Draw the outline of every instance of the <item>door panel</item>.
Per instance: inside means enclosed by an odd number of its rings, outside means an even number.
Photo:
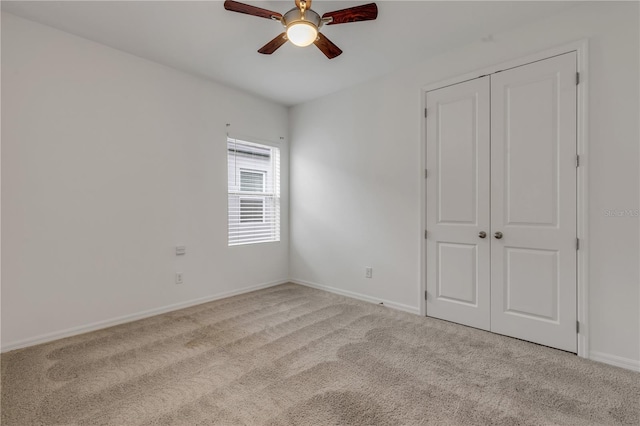
[[[576,101],[576,53],[570,53],[491,75],[491,232],[503,232],[503,238],[491,238],[491,331],[574,352],[577,348],[576,317]]]
[[[428,233],[426,245],[427,267],[427,315],[487,330],[490,326],[490,295],[489,291],[490,245],[489,238],[483,239],[477,237],[480,231],[489,232],[489,165],[490,161],[489,138],[489,77],[484,77],[426,93],[427,117],[427,140],[426,164],[431,173],[427,180],[427,193],[426,220]]]
[[[557,322],[558,318],[558,252],[553,250],[537,250],[507,247],[504,251],[507,257],[505,261],[506,274],[504,300],[505,312],[521,316]]]
[[[437,255],[438,286],[436,296],[437,300],[446,300],[452,302],[467,304],[477,308],[477,249],[476,245],[472,244],[437,243],[438,250]]]
[[[438,126],[439,134],[437,138],[437,176],[439,181],[438,196],[438,223],[456,223],[477,224],[477,200],[476,187],[478,183],[476,164],[476,116],[475,112],[476,104],[476,98],[470,96],[438,104]]]
[[[556,134],[558,114],[556,102],[558,95],[558,75],[554,73],[504,86],[502,104],[506,105],[508,119],[504,121],[506,138],[504,148],[509,155],[505,156],[506,165],[505,181],[506,187],[504,207],[508,225],[556,226],[558,205],[558,138]]]

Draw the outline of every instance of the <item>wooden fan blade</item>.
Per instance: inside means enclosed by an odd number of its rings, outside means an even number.
[[[273,39],[260,49],[257,51],[260,53],[269,55],[275,52],[279,48],[288,40],[285,31]]]
[[[330,25],[361,21],[374,20],[377,18],[378,13],[378,9],[375,3],[368,4],[326,13],[322,17],[322,19],[329,18],[333,18],[332,21],[327,23],[326,25]]]
[[[231,0],[226,0],[224,3],[224,8],[227,10],[246,14],[260,17],[270,19],[274,17],[277,19],[282,19],[282,15],[280,13],[257,7],[235,1]]]
[[[338,47],[321,33],[319,33],[318,37],[314,43],[325,55],[327,58],[332,59],[342,54],[342,50]]]

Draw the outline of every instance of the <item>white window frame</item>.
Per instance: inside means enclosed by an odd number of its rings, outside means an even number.
[[[228,247],[241,245],[281,242],[281,148],[279,144],[266,143],[227,136],[227,155],[228,203],[227,207],[228,215]],[[241,222],[241,202],[246,199],[261,199],[263,206],[262,221]],[[265,157],[265,170],[258,160],[258,169],[251,166],[251,155],[249,154],[248,164],[239,164],[245,161],[240,153],[252,146],[270,151],[270,155]],[[262,173],[263,177],[262,186],[262,191],[242,191],[241,184],[241,175],[243,171],[254,173]],[[259,228],[251,230],[252,226]]]

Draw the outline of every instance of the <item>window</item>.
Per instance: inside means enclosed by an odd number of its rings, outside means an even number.
[[[280,241],[280,148],[228,138],[227,142],[228,154],[228,242],[229,246],[254,243]]]

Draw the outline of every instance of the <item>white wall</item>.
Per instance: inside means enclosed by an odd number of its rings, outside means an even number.
[[[67,330],[196,299],[221,295],[288,278],[287,146],[283,146],[282,242],[227,248],[226,122],[235,134],[276,142],[287,133],[287,109],[281,106],[3,12],[2,29],[2,349],[57,336]],[[187,255],[175,257],[175,244],[186,244]],[[176,270],[184,272],[185,284],[178,287],[174,282]]]
[[[605,209],[639,209],[639,203],[639,55],[638,4],[604,2],[575,7],[551,18],[504,34],[494,34],[494,42],[473,44],[377,80],[295,107],[290,111],[291,141],[291,227],[290,276],[294,280],[350,292],[418,312],[420,297],[421,193],[421,88],[432,83],[587,37],[590,41],[589,83],[590,87],[589,143],[590,221],[590,277],[589,332],[591,357],[640,369],[639,221],[637,217],[612,218],[605,215]],[[364,279],[364,266],[373,266],[374,279]]]

